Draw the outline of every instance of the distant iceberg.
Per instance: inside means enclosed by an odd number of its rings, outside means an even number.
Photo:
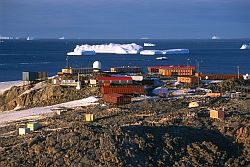
[[[243,44],[240,49],[242,50],[249,49],[250,49],[250,43],[248,44]]]
[[[151,43],[144,43],[144,46],[157,46],[155,44]]]
[[[145,55],[158,55],[173,54],[189,54],[189,52],[190,54],[189,49],[169,49],[167,50],[144,50],[140,52],[140,54]]]
[[[157,57],[156,60],[168,60],[168,58],[166,57]]]
[[[28,36],[26,39],[27,41],[32,40],[35,38],[31,37]]]
[[[213,40],[220,39],[221,39],[221,38],[217,36],[213,36],[212,38]]]
[[[92,45],[84,44],[86,45],[80,45],[82,46],[76,45],[76,46],[73,52],[68,52],[67,55],[84,55],[84,54],[86,51],[89,55],[92,51],[93,54],[98,53],[102,53],[119,54],[138,54],[143,48],[143,47],[134,43],[128,44],[120,44],[110,43],[110,44]]]

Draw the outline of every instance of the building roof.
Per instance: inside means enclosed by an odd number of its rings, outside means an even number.
[[[112,93],[110,94],[104,94],[104,96],[113,97],[117,97],[115,98],[121,97],[126,95],[116,93]]]
[[[111,67],[115,69],[116,68],[128,69],[135,68],[140,68],[142,67],[132,66],[122,66],[118,67]]]
[[[151,66],[148,68],[156,68],[167,69],[171,68],[169,69],[176,68],[190,68],[195,69],[195,66]]]
[[[96,79],[98,80],[132,80],[132,77],[100,77],[98,78]]]

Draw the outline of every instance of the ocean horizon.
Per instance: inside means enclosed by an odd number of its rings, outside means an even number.
[[[216,40],[206,39],[66,39],[62,40],[56,39],[40,39],[28,40],[20,39],[18,40],[6,40],[0,43],[0,82],[5,81],[22,80],[22,71],[43,71],[48,72],[50,76],[55,75],[63,68],[66,67],[66,54],[74,49],[76,45],[88,44],[92,45],[97,44],[113,43],[124,44],[135,43],[142,46],[144,42],[153,43],[157,46],[151,47],[144,47],[144,49],[157,49],[161,50],[185,48],[190,50],[190,54],[165,55],[169,60],[156,60],[155,58],[163,55],[146,56],[138,54],[134,55],[100,54],[89,56],[69,57],[69,67],[92,67],[92,63],[97,60],[102,63],[102,70],[108,70],[112,67],[123,66],[135,66],[142,67],[145,73],[148,66],[163,65],[190,65],[195,66],[199,65],[200,72],[211,74],[223,74],[227,73],[236,75],[239,65],[241,74],[250,73],[250,50],[240,50],[241,44],[249,43],[250,39],[220,39]]]

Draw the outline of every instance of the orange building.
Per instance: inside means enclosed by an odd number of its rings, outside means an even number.
[[[197,83],[198,82],[198,78],[196,77],[186,77],[182,76],[184,77],[177,77],[177,82],[186,83]]]
[[[195,73],[195,67],[193,66],[150,66],[152,67],[148,67],[148,72],[151,73],[157,73],[167,76],[193,76]]]

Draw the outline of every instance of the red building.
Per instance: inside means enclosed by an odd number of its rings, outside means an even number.
[[[101,93],[104,94],[110,94],[114,93],[123,94],[145,94],[144,87],[144,85],[117,85],[115,86],[102,86],[101,89]]]

